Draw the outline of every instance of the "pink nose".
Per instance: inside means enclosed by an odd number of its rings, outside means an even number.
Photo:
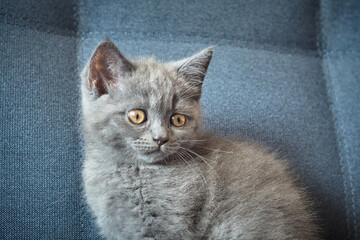
[[[167,143],[169,139],[167,138],[158,137],[154,137],[153,139],[158,145],[159,146],[160,146],[166,143],[166,141]]]

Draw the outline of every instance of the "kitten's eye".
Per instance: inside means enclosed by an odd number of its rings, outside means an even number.
[[[146,120],[146,115],[144,111],[142,110],[133,110],[128,113],[128,117],[131,122],[135,124],[140,124],[146,121],[147,119]]]
[[[171,124],[172,124],[177,127],[180,127],[184,125],[186,121],[186,117],[182,114],[174,114],[171,118]]]

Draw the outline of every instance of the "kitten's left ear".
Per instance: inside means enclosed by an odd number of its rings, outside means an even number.
[[[96,49],[92,56],[90,61],[90,65],[89,86],[90,90],[96,90],[97,94],[100,96],[104,94],[107,94],[110,86],[121,86],[120,80],[128,74],[134,70],[134,68],[130,62],[123,56],[115,45],[109,40],[105,39]]]
[[[186,80],[190,82],[193,86],[199,88],[200,91],[204,79],[214,51],[214,47],[212,46],[213,47],[209,47],[198,53],[189,58],[181,60],[175,63],[175,66],[179,67],[178,68],[178,73],[183,76],[184,76]]]

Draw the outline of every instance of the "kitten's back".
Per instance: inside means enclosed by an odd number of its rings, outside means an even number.
[[[312,207],[303,190],[296,185],[296,180],[289,171],[284,160],[276,158],[276,154],[261,146],[248,141],[239,141],[219,138],[208,134],[206,144],[197,146],[200,157],[209,167],[207,173],[208,182],[213,185],[210,188],[212,199],[211,204],[211,213],[208,217],[212,219],[209,234],[210,239],[220,239],[225,236],[235,239],[317,239],[318,231],[312,211]]]

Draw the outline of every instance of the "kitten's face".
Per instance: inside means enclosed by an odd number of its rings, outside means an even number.
[[[97,61],[92,68],[90,62],[90,73],[88,78],[89,92],[92,96],[90,113],[84,111],[85,121],[92,116],[94,130],[103,143],[116,147],[120,150],[143,161],[150,163],[159,162],[177,153],[182,148],[190,148],[197,136],[197,132],[201,123],[201,111],[199,102],[201,91],[201,86],[213,49],[207,51],[206,66],[197,60],[195,68],[191,62],[192,58],[174,63],[160,63],[153,59],[130,62],[120,55],[114,60],[113,52],[95,52],[92,59]],[[108,58],[99,60],[99,53]],[[118,54],[114,48],[112,44],[109,49]],[[98,67],[99,63],[105,64],[105,67]],[[188,75],[183,71],[190,71],[192,75]],[[205,59],[197,56],[196,60]],[[110,62],[107,66],[106,61]]]
[[[173,72],[169,71],[166,67],[154,62],[151,60],[136,66],[137,70],[133,72],[132,76],[125,80],[126,87],[126,91],[115,89],[111,96],[114,100],[113,103],[118,105],[118,109],[122,113],[117,116],[116,122],[122,137],[131,151],[141,159],[147,162],[154,162],[162,160],[178,151],[181,146],[181,140],[186,140],[195,139],[197,130],[201,122],[201,113],[198,100],[190,96],[199,94],[188,88],[191,86]],[[184,92],[188,89],[188,93]]]

